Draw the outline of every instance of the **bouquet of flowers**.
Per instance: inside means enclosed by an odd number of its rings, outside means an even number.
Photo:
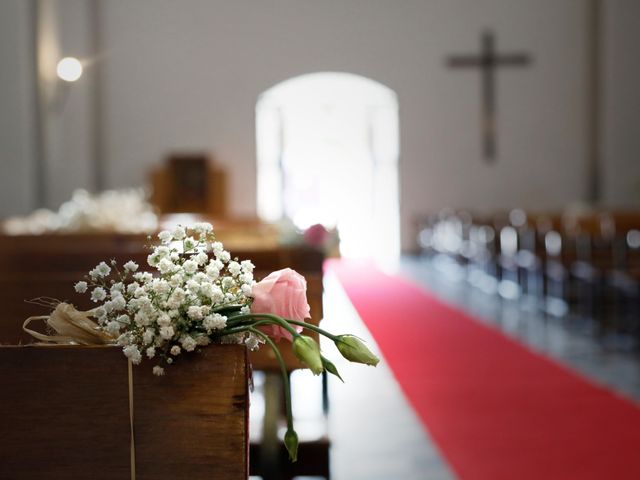
[[[40,234],[66,232],[101,232],[146,233],[156,231],[158,224],[158,219],[153,206],[149,203],[146,192],[141,189],[107,190],[97,194],[91,194],[85,190],[79,189],[73,192],[72,198],[61,205],[58,211],[39,209],[24,217],[10,217],[0,227],[6,234],[13,235]]]
[[[322,354],[316,341],[302,332],[306,329],[314,331],[332,340],[341,354],[350,361],[375,366],[379,361],[356,336],[348,335],[334,335],[305,321],[309,316],[305,278],[289,268],[272,273],[258,283],[253,278],[254,265],[250,261],[233,258],[215,238],[212,225],[201,222],[188,229],[178,225],[173,231],[159,232],[160,245],[153,247],[148,259],[149,264],[157,273],[142,272],[136,263],[129,261],[119,268],[115,261],[99,263],[74,289],[80,293],[90,293],[92,301],[100,304],[89,313],[97,319],[97,328],[101,335],[122,346],[124,354],[134,364],[139,364],[145,357],[154,363],[153,374],[164,375],[166,368],[187,352],[192,352],[211,343],[241,343],[253,350],[265,344],[272,348],[280,364],[284,380],[287,418],[285,442],[291,460],[296,461],[298,440],[292,421],[290,391],[287,372],[276,342],[282,338],[292,342],[293,353],[316,375],[326,371],[340,377],[335,365]]]

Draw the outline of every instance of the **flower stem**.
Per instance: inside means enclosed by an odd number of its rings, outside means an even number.
[[[338,337],[332,334],[327,331],[322,329],[317,326],[310,324],[306,322],[291,320],[287,320],[290,324],[301,326],[304,328],[314,331],[320,334],[325,336],[331,340],[335,342]]]
[[[271,320],[272,322],[277,324],[285,329],[295,337],[299,336],[299,333],[292,327],[288,321],[276,315],[263,313],[251,313],[247,314],[243,314],[234,316],[230,318],[227,324],[232,326],[238,323],[241,323],[246,320],[257,319],[264,319]]]
[[[231,328],[226,328],[221,331],[221,336],[225,336],[230,334],[241,333],[249,330],[254,327],[267,324],[274,324],[275,322],[268,320],[262,320],[246,325],[231,325]]]
[[[272,340],[264,333],[250,326],[247,330],[263,338],[269,345],[272,349],[276,357],[280,367],[283,378],[283,381],[285,393],[285,404],[288,430],[294,430],[293,426],[293,422],[291,400],[291,393],[288,373],[284,361],[278,348]]]

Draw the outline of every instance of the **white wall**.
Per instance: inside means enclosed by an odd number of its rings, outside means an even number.
[[[236,214],[252,214],[255,210],[255,165],[254,106],[259,93],[284,79],[309,72],[345,71],[367,76],[396,90],[400,105],[401,153],[401,200],[404,246],[411,245],[411,217],[444,206],[503,207],[518,205],[541,208],[560,207],[585,195],[585,134],[586,17],[584,1],[528,0],[439,1],[333,0],[320,2],[293,0],[260,1],[140,1],[106,3],[103,17],[108,54],[104,62],[105,74],[109,187],[143,183],[148,169],[169,151],[182,148],[211,150],[231,171],[231,205]],[[530,51],[534,58],[533,67],[499,73],[500,158],[494,167],[483,164],[479,139],[479,75],[475,72],[453,72],[444,67],[444,57],[450,53],[478,51],[480,30],[487,25],[497,30],[499,49]]]
[[[609,205],[621,207],[640,206],[640,3],[636,0],[608,0],[605,5],[605,25],[606,41],[605,46],[604,109],[605,123],[604,142],[603,200]]]
[[[72,56],[86,61],[84,74],[79,81],[68,85],[58,79],[58,84],[59,94],[64,95],[64,100],[56,110],[47,113],[48,143],[47,149],[48,189],[47,206],[56,208],[63,202],[69,199],[74,189],[81,188],[92,189],[93,149],[94,134],[93,127],[93,103],[92,53],[93,42],[91,30],[90,13],[93,2],[85,0],[43,0],[55,3],[56,15],[55,21],[58,32],[58,52],[60,57]]]
[[[255,160],[254,109],[258,94],[285,79],[309,72],[345,71],[367,76],[392,88],[398,95],[400,106],[401,152],[401,202],[404,246],[412,245],[411,220],[414,215],[446,206],[555,208],[586,197],[587,189],[587,0],[324,0],[274,0],[266,3],[247,0],[138,0],[127,2],[101,2],[104,53],[100,56],[105,108],[103,133],[107,188],[143,184],[149,169],[169,151],[202,149],[214,151],[218,160],[230,168],[232,211],[243,216],[255,213]],[[638,64],[635,45],[640,44],[638,3],[633,0],[605,0],[607,45],[605,106],[605,162],[602,166],[604,199],[615,205],[637,204],[638,153]],[[0,2],[0,76],[3,107],[0,112],[1,140],[0,214],[23,212],[31,206],[29,81],[27,2],[11,0]],[[450,53],[477,52],[480,32],[485,27],[496,29],[500,51],[526,50],[532,54],[535,64],[525,69],[503,70],[498,74],[499,160],[491,167],[482,162],[479,135],[479,75],[474,72],[453,72],[444,67],[444,57]],[[63,152],[55,161],[57,174],[51,178],[52,204],[65,198],[75,186],[87,185],[91,176],[90,115],[90,80],[73,90],[59,127]],[[60,3],[63,54],[85,55],[88,43],[88,18],[93,2],[80,0],[50,0]]]
[[[30,30],[31,15],[30,2],[19,0],[7,0],[0,2],[0,217],[17,213],[26,213],[35,206],[34,199],[34,143],[31,135],[34,129],[34,109],[33,84],[34,66],[32,36]]]
[[[60,89],[65,86],[56,79],[55,66],[61,56],[90,57],[89,9],[92,3],[82,0],[43,0],[36,2],[21,0],[0,1],[0,217],[17,214],[25,214],[36,208],[44,206],[55,208],[68,199],[75,188],[90,187],[93,150],[92,107],[92,84],[90,75],[85,75],[80,82],[69,86],[66,92]],[[37,193],[38,129],[36,118],[36,84],[43,81],[46,99],[42,104],[43,120],[41,126],[43,134],[42,158],[46,180],[42,201]],[[40,53],[36,61],[36,28],[40,31]],[[39,28],[35,25],[36,9],[40,11]]]

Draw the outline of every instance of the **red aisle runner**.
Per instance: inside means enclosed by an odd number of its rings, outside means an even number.
[[[569,370],[513,341],[462,312],[439,301],[403,278],[387,275],[369,265],[336,261],[328,265],[337,275],[356,310],[375,338],[387,362],[411,403],[450,464],[461,479],[514,480],[585,479],[640,479],[640,407],[597,386]]]

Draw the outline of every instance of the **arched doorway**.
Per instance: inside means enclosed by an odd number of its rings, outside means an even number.
[[[398,170],[399,141],[398,128],[398,104],[396,94],[386,86],[365,77],[346,73],[323,72],[304,75],[287,80],[267,90],[259,97],[256,108],[258,193],[258,212],[261,218],[273,222],[287,217],[301,230],[319,222],[329,228],[337,227],[341,239],[340,248],[342,256],[353,257],[371,256],[396,257],[400,252],[399,231]]]

